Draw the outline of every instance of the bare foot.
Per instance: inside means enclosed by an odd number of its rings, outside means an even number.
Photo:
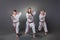
[[[18,37],[20,36],[16,35],[17,40],[18,40]]]
[[[34,38],[36,38],[34,34],[33,37]]]
[[[25,36],[27,34],[25,31]]]
[[[49,33],[45,32],[45,36],[46,35]]]

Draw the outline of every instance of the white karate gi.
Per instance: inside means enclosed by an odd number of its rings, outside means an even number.
[[[45,32],[48,32],[47,26],[45,20],[46,14],[46,12],[44,16],[40,14],[39,16],[39,20],[40,20],[38,29],[40,32],[43,26]],[[41,22],[44,21],[43,23]]]
[[[30,27],[31,28],[32,28],[33,33],[36,33],[35,29],[34,18],[33,17],[36,13],[37,12],[33,12],[32,15],[27,13],[26,14],[27,21],[26,22],[26,28],[25,33],[27,33]]]
[[[16,16],[11,16],[11,18],[13,22],[13,26],[16,27],[16,32],[18,35],[19,31],[19,19],[21,15],[21,11],[20,13],[16,14]]]

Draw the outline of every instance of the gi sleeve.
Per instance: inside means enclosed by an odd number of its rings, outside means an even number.
[[[32,14],[33,14],[33,17],[36,13],[36,12],[35,10]]]

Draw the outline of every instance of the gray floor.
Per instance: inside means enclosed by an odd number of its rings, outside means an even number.
[[[44,33],[39,33],[41,32],[37,33],[36,34],[36,38],[34,38],[36,39],[32,38],[32,34],[30,34],[24,35],[24,33],[20,36],[18,40],[54,40],[56,35],[52,34],[47,34],[49,35],[45,36]],[[0,35],[0,40],[16,40],[16,38],[15,33],[12,33],[12,34]]]
[[[23,31],[20,31],[21,35],[18,40],[59,40],[60,38],[59,34],[60,36],[60,34],[58,30],[55,30],[56,32],[47,33],[49,34],[46,36],[45,37],[44,32],[37,32],[36,34],[36,38],[34,38],[36,39],[32,38],[32,32],[31,31],[26,35],[25,36]],[[16,34],[14,32],[13,28],[12,28],[8,30],[7,29],[3,30],[2,28],[0,31],[0,40],[16,40]]]

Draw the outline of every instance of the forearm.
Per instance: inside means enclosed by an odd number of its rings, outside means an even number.
[[[33,14],[33,17],[36,13],[36,12],[35,10],[32,14]]]
[[[13,20],[12,16],[10,16],[12,21],[13,21]]]

